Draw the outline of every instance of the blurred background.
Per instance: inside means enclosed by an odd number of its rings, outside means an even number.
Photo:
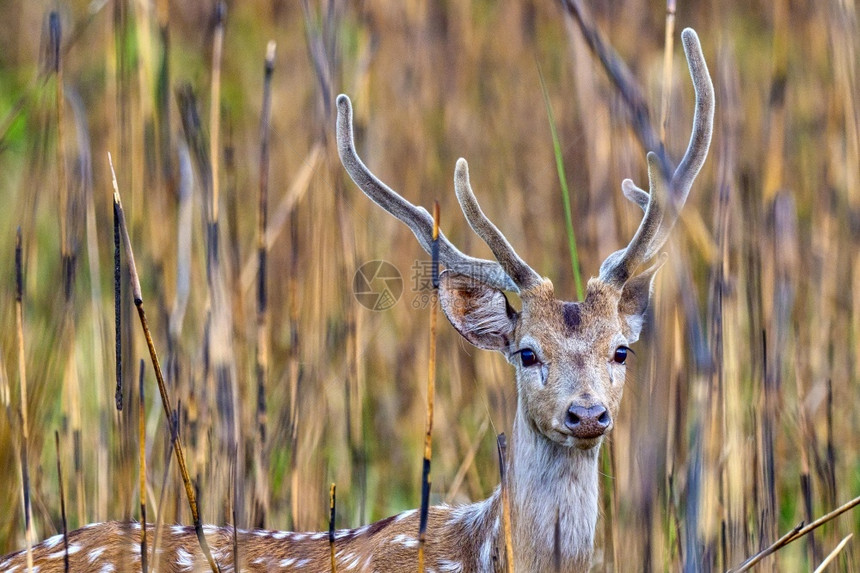
[[[353,527],[419,505],[430,321],[427,258],[407,228],[370,203],[345,175],[334,145],[334,97],[344,91],[354,100],[358,151],[374,172],[416,205],[440,204],[443,231],[466,253],[491,257],[459,213],[451,184],[455,160],[466,156],[481,206],[533,268],[554,281],[558,297],[577,299],[549,111],[557,130],[582,276],[596,275],[602,258],[628,243],[642,214],[619,193],[623,177],[647,185],[645,155],[625,104],[560,1],[513,2],[408,0],[228,2],[220,22],[214,1],[3,1],[0,10],[0,238],[0,508],[0,554],[23,547],[21,377],[26,376],[32,511],[38,539],[61,531],[56,432],[69,528],[107,519],[139,519],[138,420],[140,361],[144,361],[148,520],[191,523],[163,412],[123,263],[121,316],[123,409],[116,409],[111,152],[143,288],[144,304],[207,523],[265,527],[326,530],[330,482],[337,483],[337,527]],[[652,314],[633,356],[617,426],[601,452],[603,496],[594,571],[726,570],[782,535],[860,494],[860,248],[860,126],[857,5],[851,0],[746,2],[595,0],[585,7],[639,84],[655,130],[676,162],[688,142],[694,99],[679,39],[683,27],[697,29],[716,89],[717,111],[710,155],[668,246],[669,262],[658,278]],[[517,403],[512,370],[500,355],[474,349],[440,318],[431,500],[457,504],[486,497],[499,482],[495,434],[508,432]],[[811,570],[849,533],[860,532],[860,512],[854,510],[765,561],[762,570]],[[374,259],[390,262],[402,277],[402,293],[387,310],[369,310],[353,293],[356,269]],[[23,248],[23,339],[16,326],[15,239],[20,225]],[[269,122],[262,122],[265,60],[268,42],[276,42]],[[675,11],[670,74],[663,74],[668,7]],[[830,567],[858,571],[856,538]],[[266,250],[266,305],[258,303],[258,245]],[[267,233],[258,233],[260,189],[267,189]],[[270,164],[261,183],[261,146],[267,132]]]

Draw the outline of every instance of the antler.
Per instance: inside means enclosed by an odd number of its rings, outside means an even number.
[[[650,194],[636,186],[629,178],[622,181],[622,191],[627,198],[640,206],[645,212],[642,222],[630,243],[627,247],[610,255],[601,266],[599,277],[601,281],[621,287],[626,282],[639,265],[652,257],[665,243],[689,194],[690,189],[706,158],[712,135],[715,101],[714,90],[698,37],[694,29],[688,28],[682,32],[682,40],[692,81],[694,86],[696,103],[691,138],[684,156],[669,181],[664,174],[658,155],[651,151],[647,155]]]
[[[542,282],[541,276],[522,260],[501,232],[486,216],[481,209],[473,192],[470,184],[467,161],[461,157],[457,162],[455,170],[455,190],[461,209],[474,232],[488,245],[504,271],[516,284],[522,291],[533,287]]]
[[[352,119],[352,107],[349,97],[341,93],[337,99],[337,137],[338,149],[342,164],[356,185],[374,202],[410,228],[424,250],[431,254],[432,246],[433,219],[427,210],[408,201],[376,177],[366,166],[359,157],[355,149]],[[519,271],[513,270],[509,273],[503,266],[509,258],[503,255],[499,260],[502,264],[469,256],[459,251],[440,231],[439,238],[439,254],[440,262],[450,269],[478,280],[493,287],[518,293],[523,286],[517,280]],[[481,235],[488,243],[496,256],[501,257],[487,238]],[[522,262],[507,244],[509,250],[518,261]],[[478,208],[479,216],[489,223]],[[477,206],[472,195],[473,204]],[[458,161],[458,172],[461,165]]]

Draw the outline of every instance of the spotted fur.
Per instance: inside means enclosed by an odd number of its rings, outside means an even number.
[[[488,573],[501,570],[498,491],[489,498],[479,503],[455,507],[441,506],[430,508],[425,548],[426,570],[432,572]],[[385,572],[414,570],[417,562],[418,511],[411,510],[359,528],[338,530],[334,535],[338,571]],[[295,532],[241,529],[237,532],[240,570],[251,572],[287,571],[310,573],[330,572],[330,552],[328,534],[324,532]],[[140,571],[140,523],[107,522],[86,526],[68,535],[69,571]],[[166,573],[207,572],[210,568],[200,549],[194,527],[175,525],[162,527],[162,540],[155,556],[149,555],[150,568]],[[204,532],[214,558],[224,573],[235,571],[232,528],[205,525]],[[63,535],[55,535],[36,545],[33,552],[36,573],[64,572]],[[0,571],[14,573],[26,572],[26,553],[19,551],[0,559]],[[475,540],[475,546],[486,548],[486,562],[478,562],[470,550],[473,545],[463,540]],[[155,534],[154,525],[148,524],[149,552]]]

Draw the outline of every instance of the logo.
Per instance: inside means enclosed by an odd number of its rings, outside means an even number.
[[[357,301],[363,306],[371,310],[378,311],[388,310],[397,303],[403,293],[403,280],[401,274],[395,266],[385,261],[376,260],[362,264],[356,271],[353,281],[353,293]]]

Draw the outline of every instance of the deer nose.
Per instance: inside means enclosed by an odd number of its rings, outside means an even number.
[[[596,405],[588,407],[572,404],[566,414],[565,425],[571,432],[574,437],[585,439],[590,439],[598,437],[604,434],[611,424],[611,418],[606,408],[601,405]]]

